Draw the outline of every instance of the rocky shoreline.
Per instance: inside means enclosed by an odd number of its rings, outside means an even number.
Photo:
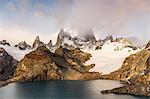
[[[128,84],[122,86],[122,87],[111,89],[113,90],[104,90],[100,92],[103,94],[112,94],[110,93],[119,94],[131,95],[140,96],[150,96],[150,85],[146,85],[142,83],[138,83],[134,84]]]
[[[150,96],[150,47],[148,45],[150,44],[147,44],[146,48],[137,53],[132,55],[128,57],[127,57],[122,66],[119,70],[113,72],[107,75],[102,75],[101,78],[103,79],[120,80],[126,82],[122,87],[111,89],[113,90],[104,90],[100,92],[103,94],[111,94],[109,93],[120,94],[134,95],[139,96]]]

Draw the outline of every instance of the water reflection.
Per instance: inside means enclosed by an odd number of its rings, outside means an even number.
[[[115,81],[100,80],[96,80],[94,81],[49,81],[37,82],[31,83],[33,82],[23,83],[19,83],[11,84],[5,87],[1,88],[0,89],[0,99],[149,99],[149,97],[137,97],[126,95],[117,95],[113,94],[107,95],[102,95],[100,92],[100,91],[105,89],[109,89],[120,86],[121,85],[119,82]]]
[[[43,99],[44,96],[44,99],[48,99],[50,98],[55,99],[59,99],[63,97],[66,97],[63,99],[69,98],[67,99],[72,99],[72,97],[76,99],[81,99],[79,98],[86,99],[87,99],[87,95],[84,93],[88,93],[87,84],[82,82],[83,81],[48,81],[44,82],[35,82],[34,84],[32,83],[17,83],[15,87],[15,93],[14,93],[16,98],[18,98],[18,97],[22,99],[23,97],[27,97],[29,99],[35,97],[33,98]],[[90,95],[89,93],[89,97],[90,99]],[[41,84],[42,83],[44,84]]]

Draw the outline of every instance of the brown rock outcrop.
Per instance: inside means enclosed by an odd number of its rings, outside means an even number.
[[[85,61],[89,60],[91,56],[90,54],[82,52],[80,49],[76,49],[72,50],[64,49],[61,47],[58,49],[57,49],[55,53],[50,52],[45,46],[41,46],[34,51],[28,54],[20,61],[18,65],[15,73],[13,78],[8,81],[8,82],[25,81],[31,81],[50,80],[87,80],[96,79],[100,78],[100,73],[96,72],[89,72],[89,69],[93,68],[94,66],[93,64],[86,66],[84,65]]]

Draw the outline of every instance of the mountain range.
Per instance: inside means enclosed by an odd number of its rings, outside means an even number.
[[[125,38],[115,38],[115,40],[112,36],[108,36],[104,39],[97,40],[92,30],[88,31],[87,35],[83,36],[73,36],[68,32],[61,29],[58,35],[56,44],[53,44],[51,40],[46,44],[41,41],[39,36],[36,37],[32,45],[27,44],[24,40],[14,46],[5,40],[0,41],[0,74],[1,72],[0,81],[1,81],[0,86],[19,81],[23,82],[30,81],[53,80],[87,80],[102,79],[121,80],[127,83],[122,87],[110,90],[101,91],[103,93],[112,93],[140,95],[149,96],[149,92],[145,91],[139,91],[143,88],[149,88],[149,82],[150,50],[150,42],[148,42],[146,46],[140,48],[134,45],[132,42]],[[138,85],[144,86],[139,88]],[[134,91],[131,90],[133,87]]]

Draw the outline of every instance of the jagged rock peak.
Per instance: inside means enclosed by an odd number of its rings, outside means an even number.
[[[48,48],[52,48],[53,44],[52,46],[52,40],[50,40],[47,44]]]
[[[34,44],[33,42],[33,47],[35,47],[37,43],[38,44],[40,41],[40,39],[38,35],[35,39]]]
[[[35,41],[35,42],[39,43],[37,42],[40,42],[40,37],[38,36],[36,36]]]
[[[60,29],[60,31],[58,35],[61,37],[63,37],[65,34],[64,29]]]
[[[68,34],[70,33],[65,32],[64,29],[60,29],[60,31],[58,35],[60,39],[64,39],[65,37],[69,38],[72,37]]]
[[[28,47],[28,50],[31,46],[26,43],[25,41],[21,41],[21,42],[14,46],[17,47],[21,50],[26,50]]]
[[[63,39],[66,37],[66,34],[63,29],[61,29],[57,37],[57,43],[56,41],[55,47],[56,49],[60,47],[62,44]]]
[[[59,48],[62,44],[62,40],[59,35],[57,37],[57,41],[55,45],[55,49]]]
[[[88,30],[84,35],[85,41],[95,40],[96,42],[96,39],[92,29]]]
[[[32,48],[37,48],[37,47],[45,45],[42,41],[41,42],[39,36],[37,36],[33,44]]]
[[[5,45],[11,46],[10,45],[6,40],[2,40],[1,42],[0,40],[0,44]]]

